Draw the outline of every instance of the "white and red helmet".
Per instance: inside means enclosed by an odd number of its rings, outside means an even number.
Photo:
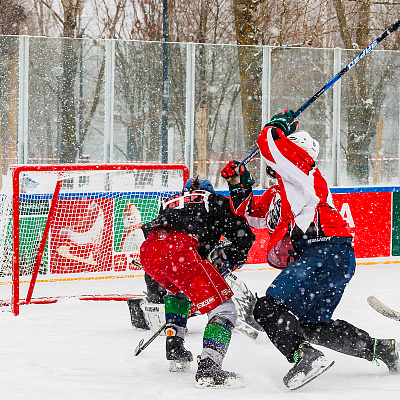
[[[309,133],[305,131],[300,131],[293,133],[286,137],[303,149],[315,160],[317,159],[319,152],[319,144],[317,140],[313,139]]]

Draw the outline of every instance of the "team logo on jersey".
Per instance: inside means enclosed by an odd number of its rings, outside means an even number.
[[[221,294],[225,296],[226,295],[228,295],[230,291],[228,290],[230,289],[225,289],[221,291]]]
[[[281,216],[281,202],[280,195],[277,193],[274,200],[270,205],[267,218],[267,224],[270,231],[274,231],[274,230],[278,224],[279,221]]]

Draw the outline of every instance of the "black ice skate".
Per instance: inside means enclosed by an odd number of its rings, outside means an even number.
[[[193,361],[193,356],[191,352],[185,349],[184,344],[184,339],[180,337],[176,336],[168,336],[166,339],[166,358],[170,361],[170,365],[169,370],[172,372],[185,372],[189,371],[190,366],[190,362]]]
[[[376,339],[375,341],[374,356],[374,360],[378,361],[380,360],[384,362],[387,366],[390,372],[397,372],[399,368],[399,356],[398,351],[396,347],[396,341],[393,339]]]
[[[295,361],[295,365],[286,375],[283,379],[284,384],[290,389],[293,390],[298,389],[317,377],[331,367],[335,363],[332,361],[328,361],[322,352],[314,348],[307,342],[301,344],[299,348],[295,353],[294,357]]]
[[[195,376],[196,382],[195,388],[236,388],[243,387],[243,379],[239,375],[235,373],[222,370],[221,366],[220,366],[210,358],[206,358],[199,361],[198,365],[198,369]]]

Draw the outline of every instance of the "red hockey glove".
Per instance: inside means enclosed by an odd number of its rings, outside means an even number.
[[[239,162],[235,160],[231,160],[221,171],[222,177],[227,180],[230,192],[248,188],[251,188],[255,181],[250,173],[245,166],[244,166]],[[237,172],[238,169],[239,175]]]
[[[236,171],[236,169],[240,163],[239,162],[235,160],[232,160],[227,163],[227,165],[221,170],[221,174],[224,179],[228,179],[238,175]]]

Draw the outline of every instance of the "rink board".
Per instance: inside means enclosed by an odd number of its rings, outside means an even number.
[[[336,207],[340,212],[348,224],[350,231],[354,238],[354,246],[357,259],[370,258],[400,256],[400,187],[350,187],[346,188],[332,188],[331,190],[334,202]],[[266,251],[268,240],[264,231],[260,230],[254,230],[256,237],[256,241],[250,252],[248,260],[249,263],[267,263],[267,258]],[[255,196],[261,196],[264,190],[254,190]],[[224,191],[219,193],[229,196],[229,191]]]

